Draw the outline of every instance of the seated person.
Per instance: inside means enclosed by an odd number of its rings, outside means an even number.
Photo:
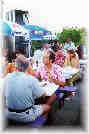
[[[48,52],[50,53],[46,53],[43,58],[43,64],[39,69],[38,71],[40,79],[47,81],[52,82],[60,86],[64,86],[65,82],[65,78],[63,76],[63,72],[61,71],[63,71],[61,67],[58,65],[54,64],[55,58],[55,54],[51,51]]]
[[[78,56],[76,56],[76,53],[72,50],[68,50],[68,53],[65,59],[64,66],[67,67],[65,66],[70,66],[77,69],[80,69],[80,64]]]
[[[55,56],[55,64],[60,65],[62,68],[64,66],[65,56],[63,52],[63,50],[59,49],[61,50],[56,51]]]
[[[64,63],[65,55],[62,47],[64,46],[60,44],[59,46],[59,43],[56,44],[55,43],[53,47],[52,45],[53,52],[55,53],[55,59],[54,63],[61,66],[62,68],[64,65]]]
[[[9,74],[5,77],[4,84],[4,89],[5,111],[5,117],[8,119],[14,120],[18,122],[23,122],[28,123],[35,120],[35,119],[41,115],[45,115],[46,116],[50,110],[52,104],[56,99],[56,95],[51,95],[46,103],[47,104],[41,104],[35,105],[35,99],[40,97],[42,96],[46,96],[45,90],[41,87],[39,85],[39,81],[35,78],[32,76],[27,74],[27,70],[29,66],[29,62],[24,58],[22,56],[18,56],[16,60],[16,68],[17,68],[16,72],[11,72],[13,73]]]
[[[78,80],[80,77],[80,62],[78,56],[77,56],[75,51],[73,50],[68,50],[68,53],[65,59],[64,66],[64,67],[71,66],[73,68],[78,70],[78,74],[77,72],[76,74],[72,76],[72,78],[68,80],[69,85],[70,84],[74,84],[72,83],[77,81],[75,80]]]
[[[11,62],[8,62],[8,60],[7,61],[5,61],[7,63],[5,67],[5,73],[4,74],[5,77],[8,73],[12,73],[13,72],[16,71],[16,67],[15,67],[15,58],[18,57],[19,55],[23,55],[24,56],[24,54],[20,50],[18,50],[15,52],[15,56],[14,59],[11,60]],[[8,63],[7,62],[8,62]]]
[[[8,73],[12,73],[12,72],[16,71],[15,63],[13,62],[15,62],[14,59],[12,63],[8,63],[8,61],[4,61],[6,62],[5,65],[6,63],[4,70],[4,75],[5,77]]]

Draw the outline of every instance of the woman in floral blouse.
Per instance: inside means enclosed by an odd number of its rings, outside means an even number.
[[[55,58],[55,54],[54,53],[50,51],[49,53],[45,54],[45,56],[43,58],[43,64],[38,71],[41,79],[47,81],[55,83],[55,84],[60,86],[64,86],[65,82],[65,78],[63,76],[63,69],[58,65],[54,64]]]
[[[55,54],[51,51],[50,51],[46,53],[45,54],[43,57],[43,64],[38,70],[38,75],[41,80],[43,80],[47,81],[51,83],[55,83],[56,85],[63,86],[65,85],[65,78],[63,76],[63,72],[62,68],[58,65],[54,64],[55,58]],[[46,104],[48,104],[48,105],[53,103],[53,101],[54,103],[57,97],[59,98],[59,95],[57,95],[61,92],[59,89],[57,90],[56,91],[52,96],[51,95],[49,100],[48,98]]]

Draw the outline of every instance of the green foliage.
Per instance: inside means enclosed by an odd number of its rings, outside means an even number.
[[[76,46],[80,45],[81,44],[85,44],[85,40],[86,32],[84,28],[80,28],[74,27],[76,28],[71,27],[73,28],[64,28],[62,32],[61,33],[57,33],[57,36],[59,43],[64,44],[69,37],[72,41],[73,42],[74,42]]]

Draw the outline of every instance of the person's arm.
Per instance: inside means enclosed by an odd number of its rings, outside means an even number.
[[[66,83],[59,80],[53,79],[54,78],[50,75],[49,77],[49,81],[55,83],[57,85],[62,86],[66,85],[64,84]]]

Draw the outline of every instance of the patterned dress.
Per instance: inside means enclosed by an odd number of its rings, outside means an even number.
[[[55,64],[54,65],[53,63],[52,68],[50,71],[51,76],[52,74],[53,79],[58,80],[62,82],[65,82],[65,79],[63,75],[63,69],[59,66]],[[46,81],[48,80],[48,72],[46,70],[45,65],[42,65],[38,71],[39,73],[40,71],[41,78]]]

